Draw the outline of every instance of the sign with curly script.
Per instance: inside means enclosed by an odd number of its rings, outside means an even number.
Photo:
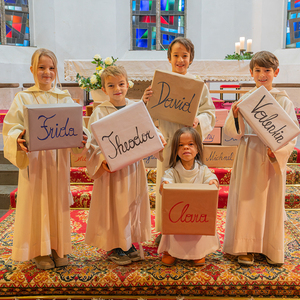
[[[300,131],[298,126],[265,87],[261,86],[247,97],[242,102],[238,104],[239,110],[245,119],[264,144],[269,147],[272,151],[276,151],[285,145],[294,138],[299,135]]]
[[[153,77],[152,86],[153,94],[147,106],[151,117],[155,119],[160,119],[189,126],[192,126],[197,113],[204,82],[198,79],[193,78],[187,75],[183,75],[171,72],[156,70]]]
[[[162,192],[162,234],[169,234],[192,235],[215,235],[216,231],[216,222],[218,198],[218,188],[214,185],[202,184],[174,183],[172,184],[164,184]]]
[[[40,104],[24,105],[24,127],[26,130],[25,138],[29,151],[36,151],[45,150],[66,148],[81,147],[83,138],[82,111],[82,106],[76,103],[63,103],[59,104]]]
[[[156,153],[163,149],[163,146],[152,120],[148,112],[144,103],[140,101],[119,110],[91,124],[91,129],[106,160],[111,171],[115,171]]]

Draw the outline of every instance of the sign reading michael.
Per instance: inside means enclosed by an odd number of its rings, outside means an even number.
[[[81,147],[83,138],[82,115],[82,106],[76,103],[66,103],[62,104],[52,104],[24,105],[24,126],[26,130],[25,137],[29,151],[35,151],[66,148]]]
[[[238,104],[239,110],[243,116],[264,144],[270,148],[273,152],[281,148],[294,138],[300,134],[299,125],[298,127],[286,112],[263,85],[249,96],[240,103]]]
[[[183,75],[171,72],[156,70],[153,77],[152,86],[153,94],[147,106],[151,117],[155,119],[160,119],[189,126],[192,126],[196,116],[204,83],[203,81]]]
[[[97,121],[91,124],[91,129],[106,160],[111,171],[116,171],[135,162],[158,152],[163,149],[162,143],[157,133],[156,129],[144,103],[140,101],[124,108],[112,114],[108,115]]]

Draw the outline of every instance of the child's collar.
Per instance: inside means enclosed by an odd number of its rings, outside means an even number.
[[[54,87],[51,89],[47,91],[42,90],[40,89],[35,85],[23,91],[26,92],[47,92],[57,94],[61,94],[65,95],[66,93],[66,91],[61,90],[55,87]]]

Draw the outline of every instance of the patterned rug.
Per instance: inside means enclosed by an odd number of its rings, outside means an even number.
[[[152,228],[152,240],[142,244],[145,251],[145,260],[126,266],[119,266],[107,260],[105,252],[97,248],[86,245],[84,240],[88,210],[71,210],[71,217],[73,252],[69,257],[69,266],[62,268],[56,268],[48,271],[38,270],[31,261],[18,264],[11,260],[11,250],[14,225],[15,211],[11,211],[4,217],[0,223],[0,297],[18,297],[29,296],[38,298],[44,296],[71,298],[77,296],[83,296],[126,299],[133,298],[162,297],[182,299],[186,297],[291,297],[300,297],[300,211],[289,211],[285,229],[285,264],[281,267],[271,267],[262,255],[255,255],[255,264],[250,267],[239,266],[235,257],[225,254],[221,250],[207,256],[205,265],[201,267],[194,267],[190,261],[179,260],[173,267],[166,267],[161,264],[154,241],[157,234]],[[220,239],[223,244],[226,210],[218,210],[217,226]],[[152,212],[152,227],[155,217],[154,212]]]

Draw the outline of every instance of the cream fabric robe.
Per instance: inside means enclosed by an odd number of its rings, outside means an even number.
[[[197,118],[199,121],[200,127],[199,124],[196,128],[202,138],[202,142],[206,137],[211,131],[214,127],[215,121],[215,107],[209,93],[208,87],[204,83],[204,86],[199,105]],[[163,151],[163,161],[157,161],[157,183],[161,183],[161,178],[166,170],[169,169],[169,161],[171,153],[171,144],[173,136],[176,131],[184,126],[184,125],[163,120],[159,120],[159,129],[165,139],[167,143]],[[161,196],[159,192],[159,184],[156,184],[156,196],[155,209],[156,213],[155,222],[155,227],[156,231],[161,232]],[[196,77],[190,74],[186,74],[185,76]],[[196,78],[201,79],[197,75]]]
[[[92,196],[91,206],[89,212],[86,235],[85,239],[86,243],[108,251],[119,247],[125,251],[129,250],[133,243],[146,241],[151,238],[151,217],[146,174],[143,161],[141,160],[113,173],[109,173],[103,170],[103,168],[99,169],[104,159],[105,159],[92,133],[92,139],[87,154],[87,168],[90,176],[95,179]],[[90,124],[108,115],[117,111],[111,102],[107,101],[97,106],[90,118],[89,125],[90,132]],[[130,105],[136,102],[126,99],[126,105]]]
[[[200,259],[220,248],[220,244],[217,232],[214,236],[194,235],[162,235],[161,241],[159,245],[158,252],[159,253],[166,251],[172,256],[181,259],[192,259],[190,260]],[[182,165],[181,161],[179,160],[174,168],[171,168],[165,171],[162,181],[167,181],[170,183],[195,183],[208,184],[210,180],[214,179],[218,181],[216,175],[211,172],[207,166],[195,162],[195,166],[193,170],[186,170]]]
[[[46,92],[40,90],[35,86],[17,94],[4,120],[3,130],[4,146],[4,156],[13,164],[19,168],[18,194],[14,232],[12,255],[12,259],[18,261],[26,261],[40,255],[51,255],[51,249],[55,249],[60,257],[72,252],[70,225],[70,215],[69,208],[71,201],[73,201],[70,189],[70,149],[66,149],[39,151],[34,151],[27,154],[23,151],[17,149],[17,138],[24,128],[23,105],[32,104],[42,104],[73,103],[69,93],[55,88]]]
[[[284,263],[284,221],[286,216],[284,208],[285,194],[286,168],[286,164],[296,142],[296,138],[282,148],[275,152],[276,159],[269,159],[266,146],[263,144],[240,114],[238,114],[239,128],[239,133],[236,129],[233,114],[231,110],[226,120],[224,130],[227,135],[240,140],[231,176],[227,211],[225,235],[223,248],[224,252],[235,255],[240,255],[248,252],[264,254],[276,263]],[[288,99],[286,93],[273,88],[270,92],[278,102],[290,116],[298,126],[297,119],[292,101]],[[246,94],[240,99],[245,98],[257,88]]]

